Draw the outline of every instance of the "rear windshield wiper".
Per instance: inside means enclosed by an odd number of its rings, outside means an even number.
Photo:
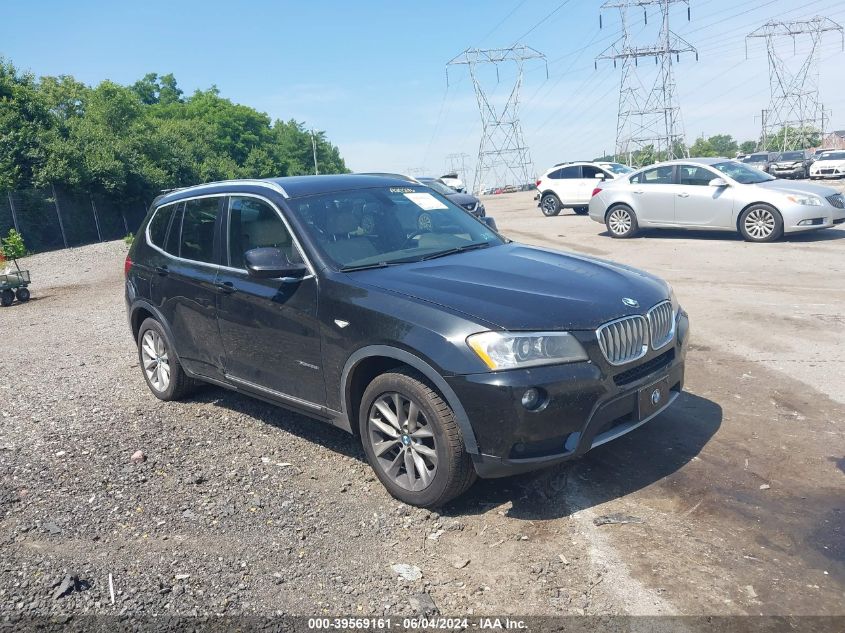
[[[486,241],[481,243],[476,243],[457,247],[443,251],[434,253],[420,258],[420,261],[424,261],[449,255],[467,251],[490,247],[492,245]]]

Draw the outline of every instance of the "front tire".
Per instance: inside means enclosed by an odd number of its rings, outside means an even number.
[[[544,215],[547,217],[557,216],[560,212],[562,208],[562,205],[558,197],[552,193],[547,193],[542,196],[541,200],[540,207]]]
[[[422,376],[414,372],[397,371],[380,375],[373,380],[364,392],[359,413],[360,436],[368,461],[379,479],[391,495],[408,504],[423,507],[438,507],[465,492],[475,480],[475,472],[471,460],[464,447],[463,438],[451,408],[425,381]]]
[[[760,203],[750,206],[741,213],[739,220],[739,231],[745,240],[751,242],[770,242],[775,241],[783,235],[783,221],[778,211],[772,206]]]
[[[638,230],[638,226],[636,216],[634,212],[631,208],[624,205],[620,205],[611,208],[606,215],[606,226],[611,236],[618,239],[629,238],[636,234]]]
[[[148,318],[142,323],[138,336],[138,349],[139,361],[143,376],[150,390],[158,398],[165,401],[179,400],[186,396],[194,386],[194,382],[186,375],[161,324],[153,318]]]

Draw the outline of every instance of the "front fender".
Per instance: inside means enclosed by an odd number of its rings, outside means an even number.
[[[412,367],[418,371],[434,384],[446,400],[453,412],[456,421],[462,433],[466,451],[471,454],[479,453],[477,442],[466,412],[456,394],[436,369],[420,357],[408,351],[388,345],[369,345],[354,352],[345,363],[341,376],[340,387],[341,391],[340,396],[344,416],[350,421],[355,419],[355,412],[350,411],[351,407],[351,391],[350,377],[355,367],[366,358],[377,357],[385,357],[395,359]]]

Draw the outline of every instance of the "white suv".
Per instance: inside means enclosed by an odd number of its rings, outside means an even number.
[[[544,215],[549,216],[557,216],[564,207],[571,208],[579,215],[587,215],[592,193],[597,184],[606,180],[611,180],[634,170],[620,163],[598,162],[572,162],[558,164],[545,172],[536,182],[538,194],[535,198]]]

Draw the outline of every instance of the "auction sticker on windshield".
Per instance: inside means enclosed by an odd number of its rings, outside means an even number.
[[[427,211],[439,209],[447,209],[448,207],[432,195],[425,192],[416,192],[412,193],[404,193],[403,195],[420,208]]]

